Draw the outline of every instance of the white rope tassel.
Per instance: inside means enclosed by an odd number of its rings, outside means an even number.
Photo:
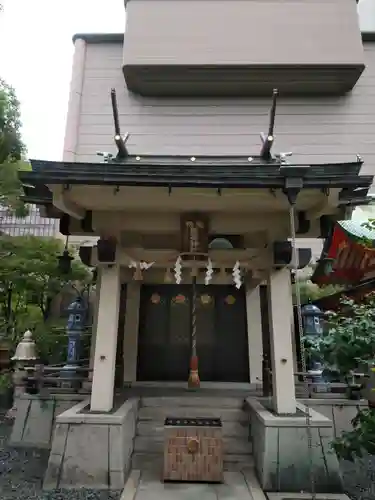
[[[239,289],[240,288],[242,284],[241,275],[240,265],[239,261],[236,261],[235,266],[234,264],[232,275],[234,283],[237,289]]]
[[[209,285],[210,281],[212,280],[213,272],[213,265],[211,259],[208,259],[207,267],[206,271],[205,280],[205,285]]]
[[[176,261],[174,268],[174,272],[175,280],[176,284],[180,284],[182,280],[182,261],[181,256],[179,256]]]

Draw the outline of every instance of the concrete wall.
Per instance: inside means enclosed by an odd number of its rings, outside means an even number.
[[[363,58],[356,5],[352,0],[306,0],[299,2],[292,0],[275,0],[271,2],[263,0],[177,0],[129,0],[127,4],[127,16],[124,59],[125,64],[206,65],[235,64],[258,64],[262,65],[283,64],[342,64],[363,63]]]
[[[122,132],[128,131],[131,135],[128,144],[130,152],[134,154],[185,154],[189,155],[210,154],[257,154],[260,150],[259,132],[267,130],[270,99],[178,99],[144,98],[130,94],[126,89],[121,68],[123,47],[121,43],[87,43],[85,51],[85,65],[75,155],[76,161],[97,161],[96,150],[116,152],[113,142],[113,120],[111,111],[110,88],[116,87],[119,107]],[[316,162],[353,160],[358,152],[365,160],[364,172],[373,173],[375,166],[375,42],[366,42],[365,49],[367,68],[352,93],[344,97],[279,99],[276,121],[275,140],[275,151],[293,151],[295,160]]]

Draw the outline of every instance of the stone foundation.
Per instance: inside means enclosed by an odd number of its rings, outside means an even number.
[[[268,500],[311,500],[311,493],[267,493]],[[316,494],[316,500],[350,500],[346,494]]]
[[[80,403],[63,413],[57,418],[47,470],[44,480],[44,489],[70,488],[78,488],[85,487],[95,489],[105,489],[116,490],[124,487],[130,468],[138,412],[139,398],[130,398],[118,410],[112,413],[89,413],[89,400]]]
[[[56,417],[82,400],[85,396],[77,394],[59,394],[44,396],[21,394],[15,400],[16,414],[9,443],[13,446],[31,446],[41,448],[50,448],[54,425]]]
[[[270,492],[298,492],[311,490],[310,459],[306,422],[306,418],[303,414],[294,416],[277,416],[266,409],[261,402],[249,398],[247,402],[251,417],[251,431],[255,466],[260,484],[263,489]],[[342,481],[337,457],[332,451],[330,444],[334,438],[333,424],[328,418],[310,409],[311,417],[312,451],[312,459],[316,489],[316,493],[342,493]],[[301,412],[305,412],[306,407],[298,402],[297,407]]]
[[[365,400],[360,400],[358,401],[340,398],[340,399],[333,397],[335,395],[329,395],[332,397],[319,398],[315,397],[310,399],[304,399],[298,400],[303,404],[309,407],[328,418],[332,421],[334,434],[335,438],[340,437],[343,432],[347,432],[353,430],[353,427],[351,421],[357,415],[359,411],[368,407],[368,402]]]

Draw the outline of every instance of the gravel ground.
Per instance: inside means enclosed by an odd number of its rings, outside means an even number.
[[[16,449],[8,447],[6,443],[11,430],[12,421],[6,418],[0,412],[0,500],[119,500],[121,495],[120,491],[110,493],[83,489],[79,490],[59,490],[52,492],[42,492],[42,482],[48,459],[48,451],[31,449]],[[375,456],[357,462],[353,464],[349,462],[342,462],[342,467],[346,492],[352,500],[375,500]]]

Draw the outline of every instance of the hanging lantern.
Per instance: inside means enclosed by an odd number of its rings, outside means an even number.
[[[70,255],[68,250],[64,250],[63,254],[60,256],[58,256],[58,265],[59,269],[62,274],[69,274],[71,270],[71,263],[73,259],[74,258]]]
[[[117,240],[113,235],[108,237],[101,237],[97,242],[97,255],[98,261],[102,263],[111,264],[115,263],[116,259]]]
[[[69,254],[68,247],[68,237],[69,239],[68,235],[66,238],[64,250],[62,255],[58,257],[58,265],[59,269],[62,274],[69,274],[71,270],[71,263],[74,258]]]
[[[96,266],[92,271],[92,283],[95,284],[97,283],[98,273],[98,269]]]

